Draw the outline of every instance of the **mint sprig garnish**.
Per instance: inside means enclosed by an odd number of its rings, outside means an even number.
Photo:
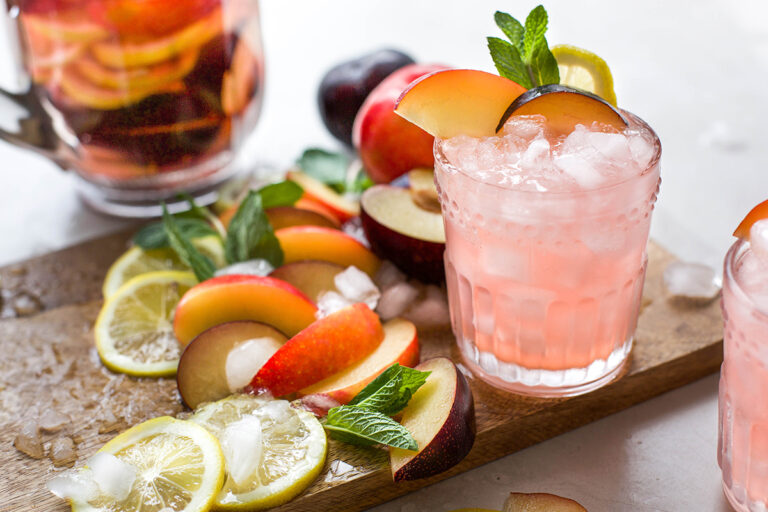
[[[266,215],[264,210],[262,196],[258,191],[250,190],[241,203],[229,224],[224,247],[225,256],[228,263],[232,264],[257,258],[262,258],[266,260],[274,267],[282,265],[284,257],[283,252]]]
[[[548,23],[548,18],[545,8],[540,4],[530,12],[523,25],[509,14],[497,11],[494,16],[497,25],[507,37],[509,41],[496,37],[487,37],[488,47],[495,65],[500,75],[530,89],[542,85],[560,83],[559,71],[556,60],[549,49],[545,35]]]
[[[147,224],[134,235],[133,242],[144,250],[149,250],[170,247],[170,241],[166,232],[165,225],[161,222]],[[188,239],[191,239],[214,235],[217,235],[217,231],[210,226],[206,221],[196,218],[188,218],[175,216],[176,225],[181,235]]]
[[[423,372],[395,363],[382,373],[354,397],[348,404],[330,409],[324,425],[334,439],[344,442],[361,445],[382,444],[417,451],[418,445],[409,431],[390,417],[403,410],[413,395],[426,381],[431,372]]]
[[[267,209],[280,206],[289,206],[293,205],[303,196],[303,188],[291,180],[286,180],[276,183],[267,185],[258,190],[261,200],[263,209]]]
[[[213,277],[216,267],[210,258],[201,253],[180,230],[176,219],[169,213],[165,204],[163,204],[163,224],[165,232],[171,246],[183,263],[192,269],[198,281],[202,282]]]

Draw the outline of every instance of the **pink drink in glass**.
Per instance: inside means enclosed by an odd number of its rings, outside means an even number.
[[[768,258],[761,259],[747,241],[740,241],[732,246],[725,259],[724,282],[722,304],[725,323],[724,340],[724,362],[722,366],[719,391],[719,417],[718,461],[722,471],[724,493],[738,512],[765,511],[768,507],[768,401],[765,396],[768,391]]]
[[[629,354],[638,317],[646,265],[646,250],[651,214],[658,190],[660,143],[654,132],[642,120],[625,112],[630,124],[622,135],[601,126],[579,126],[566,138],[549,136],[544,117],[512,117],[498,136],[480,139],[461,136],[435,142],[436,178],[443,211],[447,242],[445,260],[453,329],[465,360],[475,374],[497,386],[519,393],[540,396],[566,396],[584,393],[605,384],[619,373]]]

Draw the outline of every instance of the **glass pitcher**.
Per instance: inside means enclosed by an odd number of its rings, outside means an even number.
[[[10,117],[11,102],[26,110],[17,129],[0,129],[0,139],[43,153],[59,166],[77,173],[80,193],[87,204],[103,212],[121,216],[140,217],[157,215],[159,200],[174,200],[181,191],[210,202],[215,188],[234,173],[233,159],[256,123],[261,105],[264,79],[263,53],[257,0],[0,0],[6,4],[12,39],[28,89],[18,94],[0,90],[0,117]]]

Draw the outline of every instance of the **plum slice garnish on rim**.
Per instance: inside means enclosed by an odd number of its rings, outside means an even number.
[[[595,122],[612,127],[618,132],[622,132],[627,128],[628,124],[626,117],[609,103],[600,97],[589,92],[570,87],[557,84],[550,84],[531,88],[513,100],[501,117],[496,127],[496,132],[500,131],[511,116],[541,115],[547,118],[547,128],[555,135],[566,135],[572,132],[576,125],[580,124],[588,126]]]

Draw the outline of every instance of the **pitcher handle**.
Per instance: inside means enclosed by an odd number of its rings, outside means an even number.
[[[22,53],[20,45],[18,7],[8,5],[7,0],[0,0],[0,8],[5,8],[5,14],[3,21],[8,30],[7,42],[11,48],[19,77],[24,84],[22,92],[13,92],[0,88],[0,119],[7,121],[17,120],[18,127],[0,126],[0,139],[17,146],[32,150],[47,157],[63,168],[67,167],[69,148],[56,133],[51,116],[47,113],[37,97],[31,84],[31,80],[22,63]]]

